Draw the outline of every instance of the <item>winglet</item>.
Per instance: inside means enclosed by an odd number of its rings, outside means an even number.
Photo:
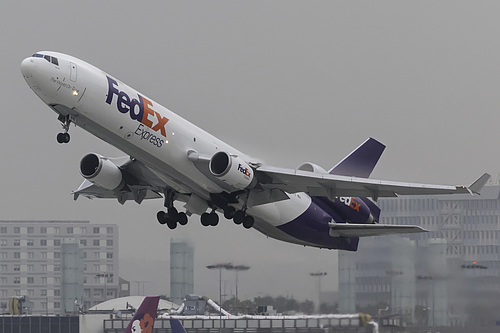
[[[157,314],[158,303],[161,296],[149,296],[144,298],[144,299],[137,311],[124,332],[124,333],[141,332],[152,332],[152,331]]]
[[[486,173],[485,173],[480,177],[468,187],[469,192],[472,194],[476,194],[480,195],[480,193],[482,189],[490,178],[491,176],[490,174]]]

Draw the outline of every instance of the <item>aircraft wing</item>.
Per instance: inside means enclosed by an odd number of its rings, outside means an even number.
[[[408,225],[398,225],[376,224],[358,224],[338,223],[332,222],[329,223],[330,231],[330,235],[336,237],[342,236],[345,237],[361,237],[376,236],[394,234],[416,233],[421,232],[427,232],[429,231],[418,226]]]
[[[256,167],[256,176],[263,188],[271,190],[276,189],[290,193],[305,192],[312,196],[325,196],[331,199],[337,196],[370,197],[376,200],[378,197],[394,197],[400,195],[422,195],[445,194],[472,193],[478,193],[490,177],[487,173],[482,176],[469,187],[463,186],[452,186],[389,181],[379,180],[322,173],[318,173],[292,169],[287,169],[261,165]]]

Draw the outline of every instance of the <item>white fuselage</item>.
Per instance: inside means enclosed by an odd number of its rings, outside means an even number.
[[[183,118],[99,69],[81,60],[64,54],[46,51],[39,53],[57,59],[57,65],[43,58],[31,57],[25,59],[20,67],[27,82],[36,94],[55,111],[70,118],[73,123],[139,160],[158,174],[167,186],[182,194],[194,194],[208,201],[210,193],[219,193],[225,190],[198,170],[188,158],[188,152],[193,151],[206,156],[212,156],[219,151],[224,151],[249,161],[248,156],[196,126]],[[311,206],[311,198],[305,193],[290,195],[290,199],[274,203],[261,205],[248,209],[248,213],[256,218],[255,228],[269,236],[290,242],[306,245],[316,244],[298,239],[276,228],[293,220],[305,212]]]

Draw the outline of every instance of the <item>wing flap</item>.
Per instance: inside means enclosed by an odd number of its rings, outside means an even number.
[[[329,223],[330,231],[330,235],[334,237],[364,237],[397,234],[427,232],[429,231],[418,226],[408,225],[398,225],[376,224],[358,224],[338,223],[332,222]]]

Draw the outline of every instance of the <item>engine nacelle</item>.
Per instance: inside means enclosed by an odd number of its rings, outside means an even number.
[[[237,156],[231,155],[222,151],[213,155],[209,163],[209,167],[211,174],[226,183],[238,189],[245,189],[252,185],[254,177],[253,169],[243,160]]]
[[[122,172],[114,163],[102,156],[94,153],[90,153],[84,156],[80,162],[80,172],[83,177],[98,186],[110,190],[114,190],[123,186],[124,179],[123,178]]]
[[[326,173],[328,172],[321,167],[313,163],[307,162],[305,162],[301,164],[295,169],[298,170],[311,172],[320,173]]]

